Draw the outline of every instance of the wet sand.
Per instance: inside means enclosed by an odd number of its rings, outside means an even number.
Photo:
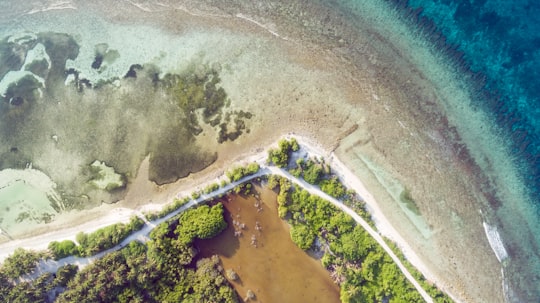
[[[190,191],[203,181],[215,178],[237,160],[261,150],[284,134],[295,133],[317,142],[328,155],[332,152],[366,185],[384,214],[401,235],[400,244],[413,250],[428,268],[428,278],[463,302],[504,302],[500,266],[488,243],[482,225],[483,217],[479,212],[490,205],[481,191],[484,179],[458,144],[461,140],[446,116],[443,97],[418,66],[413,65],[407,50],[398,47],[364,21],[340,22],[347,13],[323,6],[302,6],[293,1],[285,6],[271,2],[260,6],[245,4],[214,6],[200,2],[196,4],[183,3],[175,12],[163,5],[149,4],[143,8],[125,3],[104,10],[100,2],[85,5],[89,12],[104,15],[110,23],[125,25],[141,23],[178,35],[196,35],[203,32],[222,37],[223,45],[204,50],[205,60],[220,61],[224,67],[221,83],[233,101],[231,106],[253,112],[255,118],[249,122],[250,133],[233,142],[217,145],[210,133],[197,142],[218,153],[218,160],[205,170],[171,184],[157,187],[146,179],[147,162],[143,162],[136,179],[128,187],[126,199],[117,206],[135,208],[150,203],[169,201],[181,190]],[[396,199],[404,188],[409,189],[426,224],[419,224],[403,211]],[[244,43],[237,48],[224,37],[243,37]],[[427,230],[420,230],[419,226],[427,226]]]

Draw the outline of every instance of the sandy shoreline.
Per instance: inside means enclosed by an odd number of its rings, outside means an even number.
[[[35,250],[43,250],[47,248],[48,243],[55,241],[60,241],[68,239],[74,241],[77,233],[81,232],[90,233],[100,228],[117,223],[123,223],[128,222],[131,217],[136,215],[140,215],[141,211],[152,210],[158,210],[168,204],[172,203],[172,201],[165,201],[164,203],[145,205],[136,210],[123,208],[115,208],[110,210],[107,216],[59,231],[51,232],[34,237],[14,240],[0,245],[0,262],[16,249],[21,247],[26,249]],[[378,209],[374,212],[374,206],[376,209],[376,202],[373,197],[364,186],[334,155],[331,155],[330,164],[335,174],[343,181],[347,180],[346,185],[351,189],[355,190],[359,195],[369,206],[368,208],[377,226],[379,232],[385,236],[395,241],[402,240],[397,232]],[[309,157],[321,157],[326,159],[324,150],[313,142],[307,143],[310,139],[294,137],[298,140],[301,147],[300,154],[306,153]],[[270,148],[274,148],[275,144],[271,145],[262,152],[244,158],[233,165],[244,165],[248,163],[256,162],[262,164],[266,163],[267,152]],[[404,251],[407,259],[423,273],[427,277],[431,276],[427,269],[419,258],[411,251]],[[198,186],[192,192],[213,183],[218,183],[225,179],[222,175],[216,179],[208,181]],[[384,244],[382,238],[378,237],[364,221],[363,225],[373,236],[377,236],[379,243]],[[411,280],[416,287],[422,290],[422,295],[428,298],[428,294],[417,284],[415,280]],[[178,198],[188,196],[189,192],[184,191],[176,193]],[[398,242],[401,248],[407,243],[402,242]],[[397,263],[399,261],[392,253],[392,257]],[[406,271],[402,264],[398,264],[402,270]],[[361,220],[363,221],[357,214],[355,220]],[[408,278],[413,279],[407,271]],[[289,140],[292,137],[282,137]],[[391,253],[388,247],[384,249]],[[325,198],[335,200],[329,196]],[[335,167],[336,163],[341,165]],[[302,186],[309,186],[305,184]]]
[[[320,145],[306,137],[300,137],[293,134],[281,138],[284,139],[296,138],[301,146],[300,154],[312,157],[321,157],[329,161],[332,170],[349,189],[353,189],[365,202],[379,233],[397,243],[409,262],[419,270],[428,280],[437,285],[441,285],[440,281],[436,280],[432,272],[418,256],[407,242],[401,236],[380,210],[375,199],[360,180],[331,152],[327,151]],[[90,233],[100,228],[117,223],[126,223],[132,217],[140,214],[145,211],[159,210],[173,201],[167,201],[156,201],[152,204],[142,205],[136,209],[120,208],[114,208],[107,210],[107,214],[97,219],[80,224],[74,223],[68,228],[37,235],[33,237],[18,239],[0,244],[0,262],[16,249],[20,247],[33,250],[45,250],[50,242],[55,241],[70,240],[74,241],[78,232]],[[232,166],[241,165],[254,162],[264,164],[267,157],[267,151],[271,148],[275,148],[277,144],[272,144],[259,153],[247,155],[242,159],[236,161]],[[216,179],[208,180],[204,183],[198,185],[191,190],[176,191],[172,193],[175,197],[181,198],[189,196],[192,192],[200,190],[210,184],[220,182],[226,179],[221,173]],[[454,294],[448,293],[457,302],[461,302]],[[216,172],[206,172],[211,175]]]

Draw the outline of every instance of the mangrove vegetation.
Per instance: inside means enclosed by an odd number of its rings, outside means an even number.
[[[217,302],[239,302],[238,296],[226,280],[224,272],[217,257],[197,259],[192,243],[195,239],[210,238],[220,233],[227,225],[223,217],[223,209],[221,203],[213,206],[204,205],[200,207],[187,210],[179,216],[156,227],[150,235],[150,241],[144,244],[134,241],[122,249],[111,253],[78,271],[76,266],[70,265],[59,269],[55,275],[47,273],[29,282],[18,280],[20,275],[28,270],[13,272],[14,268],[19,268],[19,264],[25,264],[25,268],[35,267],[37,260],[19,251],[7,260],[0,270],[0,301],[5,302]]]

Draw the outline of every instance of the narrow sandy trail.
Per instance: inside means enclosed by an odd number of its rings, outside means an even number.
[[[421,286],[391,249],[386,243],[380,234],[376,231],[362,218],[354,211],[338,200],[330,196],[322,191],[317,187],[308,183],[302,179],[296,178],[286,171],[283,170],[276,167],[268,167],[267,169],[273,174],[282,176],[289,179],[310,193],[318,196],[330,202],[349,215],[369,233],[381,246],[389,255],[406,277],[413,285],[422,296],[426,302],[432,303],[434,301]]]
[[[89,257],[78,257],[72,256],[57,261],[50,259],[41,261],[37,269],[29,278],[33,278],[38,276],[43,273],[49,272],[52,273],[56,272],[59,268],[68,264],[73,264],[81,268],[104,256],[109,253],[119,250],[131,242],[136,240],[143,243],[149,240],[149,236],[152,230],[157,226],[184,211],[192,207],[224,194],[231,190],[236,186],[268,173],[267,169],[262,169],[255,174],[246,177],[238,181],[229,184],[215,191],[208,194],[202,194],[198,199],[190,201],[178,209],[161,218],[149,222],[141,212],[134,210],[130,212],[131,216],[137,216],[146,222],[143,228],[133,233],[116,246]],[[55,239],[51,239],[53,235],[50,235],[46,238],[49,242],[56,241]],[[9,255],[14,251],[9,252],[2,250],[2,254]],[[67,238],[73,238],[76,236],[73,235]]]
[[[272,174],[281,176],[287,178],[310,193],[321,197],[330,202],[349,215],[369,233],[381,246],[389,255],[406,277],[423,297],[426,302],[431,303],[434,301],[421,286],[408,270],[397,256],[386,243],[380,234],[376,231],[362,218],[354,211],[336,199],[323,192],[319,188],[293,176],[285,170],[276,167],[264,165],[263,161],[259,161],[262,168],[256,174],[245,177],[239,181],[233,182],[209,194],[203,194],[197,200],[192,200],[185,205],[164,217],[150,222],[146,220],[142,213],[134,211],[134,214],[145,220],[145,226],[140,230],[132,234],[118,245],[108,250],[87,258],[69,257],[58,261],[50,260],[43,261],[39,264],[38,269],[31,277],[35,277],[46,272],[56,272],[59,267],[69,264],[75,264],[81,268],[87,265],[111,252],[116,251],[135,240],[145,242],[149,239],[149,235],[154,227],[184,211],[194,206],[223,194],[231,190],[238,185],[259,177]]]

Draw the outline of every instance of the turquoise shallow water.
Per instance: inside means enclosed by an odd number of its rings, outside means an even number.
[[[538,275],[540,260],[537,228],[540,214],[540,40],[540,2],[524,0],[514,1],[488,0],[410,0],[408,1],[390,1],[420,28],[424,28],[429,33],[435,45],[448,54],[464,73],[474,73],[474,78],[470,84],[475,87],[478,93],[468,106],[475,110],[481,110],[487,114],[489,123],[500,131],[500,135],[508,145],[507,156],[515,170],[519,172],[519,181],[524,184],[526,196],[516,201],[501,201],[502,205],[501,209],[492,209],[492,213],[496,215],[500,230],[511,258],[505,269],[510,291],[509,300],[519,302],[540,302],[540,279]],[[527,210],[518,220],[516,215],[519,209],[523,214],[523,209]],[[509,191],[515,190],[514,185],[507,185]],[[506,171],[496,171],[501,177]]]
[[[536,1],[465,0],[457,1],[434,1],[410,0],[408,6],[414,9],[420,9],[419,16],[431,19],[450,44],[463,55],[463,61],[471,71],[485,76],[484,89],[489,98],[479,99],[477,105],[487,111],[498,125],[505,129],[511,137],[513,144],[512,150],[533,196],[540,194],[540,44],[540,3]],[[537,207],[537,214],[540,215],[540,208]]]
[[[418,0],[385,0],[377,1],[343,0],[338,2],[343,12],[350,13],[362,23],[372,25],[380,31],[425,74],[440,95],[439,101],[465,144],[473,161],[482,172],[477,175],[483,179],[479,188],[487,202],[481,206],[484,221],[497,228],[509,257],[503,262],[506,296],[508,302],[540,302],[540,171],[540,81],[538,76],[540,63],[540,5],[533,1],[464,0],[457,1],[445,0],[428,1]],[[402,21],[408,25],[406,31],[398,24]]]

